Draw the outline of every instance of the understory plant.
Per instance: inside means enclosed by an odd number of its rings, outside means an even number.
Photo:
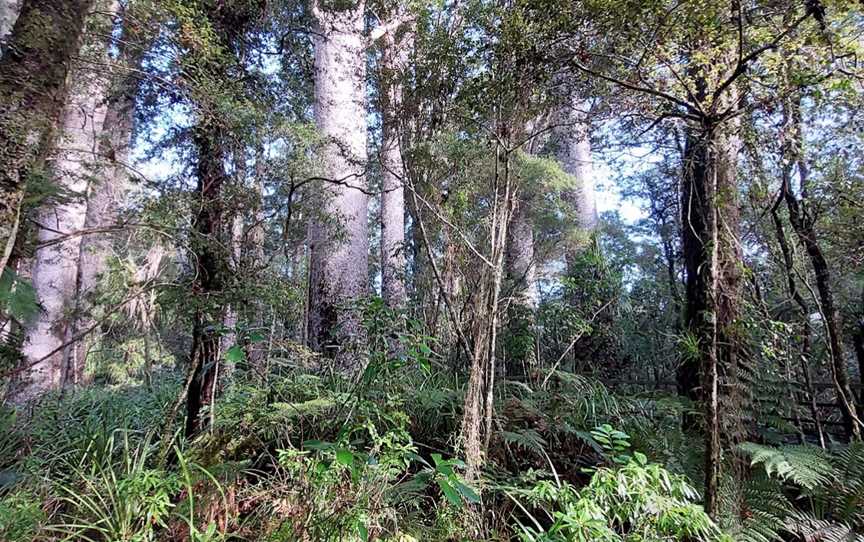
[[[589,434],[607,454],[607,465],[594,469],[589,483],[581,489],[557,477],[553,480],[543,480],[530,489],[515,492],[531,507],[516,501],[526,520],[517,519],[519,538],[525,542],[581,542],[596,541],[619,542],[717,541],[728,540],[698,503],[699,494],[683,476],[670,473],[661,465],[649,462],[644,453],[630,452],[629,435],[603,424]]]
[[[746,542],[762,542],[787,539],[826,542],[864,542],[864,444],[857,442],[832,450],[825,450],[812,445],[786,445],[777,447],[748,442],[739,446],[739,451],[749,457],[753,468],[752,477],[744,489],[739,514],[743,518],[738,525],[736,539]]]

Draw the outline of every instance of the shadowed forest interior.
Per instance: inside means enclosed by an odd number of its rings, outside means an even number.
[[[864,1],[832,0],[0,0],[0,541],[122,542],[204,541],[863,542],[864,525]]]

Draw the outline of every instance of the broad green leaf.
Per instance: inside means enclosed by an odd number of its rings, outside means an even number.
[[[480,497],[472,488],[457,479],[454,484],[459,492],[468,502],[476,504],[480,502]]]
[[[245,359],[245,354],[244,349],[240,346],[235,344],[229,348],[226,352],[225,357],[227,361],[236,363],[241,361]]]
[[[440,478],[437,481],[437,482],[447,500],[453,505],[457,507],[462,507],[462,502],[458,492],[444,479]]]
[[[349,466],[353,464],[354,460],[354,454],[349,450],[342,448],[336,450],[336,458],[339,463],[343,465]]]

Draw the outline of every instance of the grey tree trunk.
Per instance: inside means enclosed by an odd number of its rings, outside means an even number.
[[[591,103],[578,96],[571,96],[561,107],[557,113],[555,134],[557,157],[564,171],[572,177],[573,181],[572,187],[563,194],[564,199],[568,202],[573,212],[575,228],[571,235],[568,251],[568,258],[586,246],[588,239],[596,228],[598,222],[593,165],[591,154],[589,112]]]
[[[15,392],[16,402],[29,400],[43,392],[64,385],[77,383],[78,379],[70,338],[74,329],[73,315],[78,281],[78,261],[81,243],[80,230],[84,229],[87,206],[84,196],[90,179],[97,173],[99,138],[106,112],[105,97],[109,86],[105,76],[77,66],[71,73],[69,97],[62,116],[56,150],[52,160],[58,192],[57,202],[49,201],[37,212],[39,247],[36,251],[31,269],[33,285],[41,306],[39,316],[27,329],[22,351],[27,370],[22,373]],[[92,44],[100,55],[107,50],[102,40]],[[95,17],[88,23],[92,27],[100,26],[105,21]],[[116,4],[112,3],[108,8],[116,11]]]
[[[81,238],[78,277],[75,322],[72,335],[67,340],[77,338],[74,349],[74,363],[77,379],[83,381],[87,355],[92,343],[92,335],[80,338],[81,333],[88,334],[96,328],[96,319],[93,312],[101,274],[105,271],[115,235],[111,230],[119,225],[119,214],[126,194],[130,186],[128,168],[135,109],[135,101],[141,79],[132,71],[139,65],[144,52],[144,44],[125,30],[120,57],[122,72],[115,92],[108,98],[104,121],[98,143],[102,165],[101,174],[90,179],[87,197],[87,209],[84,228],[87,233]]]
[[[30,399],[42,392],[75,381],[75,371],[71,361],[71,349],[64,346],[73,326],[72,313],[75,303],[81,238],[77,233],[84,228],[87,206],[84,195],[97,158],[97,142],[105,115],[104,96],[104,85],[87,74],[79,74],[82,80],[78,81],[63,115],[62,126],[54,166],[61,200],[57,203],[50,202],[38,211],[38,239],[42,248],[37,249],[32,266],[32,282],[42,308],[36,320],[28,329],[22,350],[25,362],[31,367],[20,383],[19,398],[24,400]]]
[[[326,141],[323,153],[323,176],[329,179],[333,194],[324,204],[324,217],[334,217],[340,224],[317,219],[311,224],[309,241],[311,254],[308,320],[308,340],[311,347],[335,357],[338,368],[350,373],[358,369],[359,359],[346,350],[348,337],[358,338],[361,332],[358,314],[346,306],[368,293],[368,196],[366,182],[367,151],[365,47],[363,2],[339,10],[315,9],[318,31],[314,36],[315,92],[314,114],[318,129]]]
[[[399,117],[403,102],[403,91],[401,79],[407,66],[411,46],[412,36],[405,36],[399,41],[388,35],[382,57],[383,65],[381,86],[382,124],[381,162],[382,166],[381,233],[382,298],[390,308],[402,308],[406,299],[405,275],[406,271],[405,240],[405,203],[403,179],[405,174],[400,134]]]
[[[507,363],[506,372],[512,376],[525,375],[535,360],[535,313],[539,304],[539,293],[537,289],[533,223],[529,211],[527,198],[522,198],[515,203],[507,233],[507,243],[505,261],[507,279],[511,300],[508,306],[508,333],[504,340],[507,351]]]
[[[536,310],[539,303],[539,295],[536,280],[536,265],[534,251],[534,237],[533,224],[528,207],[528,201],[520,200],[515,206],[508,231],[508,240],[506,257],[508,278],[512,281],[514,298],[519,305],[531,310]]]
[[[12,252],[19,229],[26,181],[31,174],[43,168],[43,162],[53,145],[54,128],[62,112],[66,97],[68,71],[71,57],[78,50],[87,12],[91,4],[90,0],[28,0],[23,3],[9,40],[7,50],[14,49],[17,54],[5,54],[0,61],[0,270],[5,269]]]

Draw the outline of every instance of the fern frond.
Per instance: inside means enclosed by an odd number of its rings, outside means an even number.
[[[751,457],[751,465],[762,465],[768,475],[775,475],[784,481],[790,482],[812,491],[819,487],[828,485],[837,479],[837,472],[832,463],[830,455],[822,449],[809,445],[793,445],[776,448],[748,442],[739,445],[738,449]]]
[[[847,525],[829,520],[815,517],[811,514],[804,512],[796,512],[789,517],[786,522],[786,528],[805,542],[856,542],[861,538]]]
[[[531,451],[542,455],[547,443],[535,429],[523,429],[516,431],[501,431],[501,435],[505,442],[512,446],[520,448],[526,451]]]

